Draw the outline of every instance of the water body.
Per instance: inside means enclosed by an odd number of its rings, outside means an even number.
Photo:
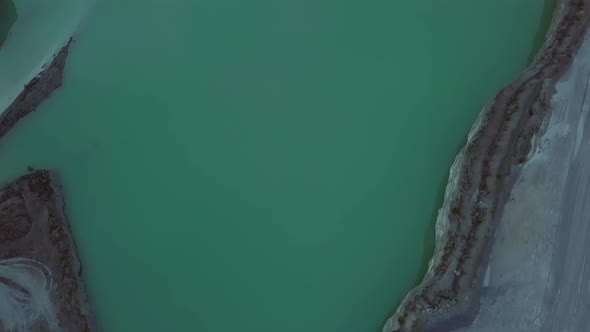
[[[536,0],[456,1],[443,3],[433,0],[415,2],[379,1],[330,3],[326,1],[129,1],[101,0],[82,27],[71,50],[63,88],[0,142],[0,174],[4,182],[26,171],[27,166],[58,169],[65,187],[68,214],[76,237],[92,299],[104,331],[318,331],[377,331],[421,275],[432,250],[434,217],[450,165],[477,114],[491,96],[526,67],[544,16],[544,4]]]
[[[12,0],[0,0],[0,47],[8,35],[11,28],[15,21],[17,16],[16,12],[16,8]]]

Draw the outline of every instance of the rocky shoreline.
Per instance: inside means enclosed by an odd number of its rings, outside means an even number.
[[[58,53],[47,67],[27,84],[26,84],[21,92],[6,110],[0,114],[0,139],[6,135],[20,120],[32,112],[57,89],[62,85],[66,59],[68,55],[69,48],[73,40],[71,37],[68,42]]]
[[[563,0],[555,11],[553,23],[544,46],[530,67],[518,78],[498,93],[488,107],[484,109],[469,135],[467,146],[460,153],[452,165],[444,203],[437,218],[435,252],[422,283],[408,294],[394,315],[386,323],[383,332],[404,331],[450,331],[470,325],[478,314],[484,279],[486,273],[485,268],[498,221],[523,164],[527,161],[531,151],[533,138],[542,130],[542,125],[551,111],[550,102],[555,90],[555,84],[570,64],[582,41],[590,20],[590,0]]]
[[[467,146],[462,150],[452,167],[444,204],[437,219],[436,248],[427,273],[422,283],[408,294],[393,317],[386,324],[383,332],[404,331],[448,331],[470,325],[479,311],[479,302],[485,271],[480,267],[485,266],[496,224],[522,165],[527,159],[532,147],[531,140],[540,130],[550,110],[549,103],[559,77],[569,65],[586,31],[590,19],[589,0],[564,0],[557,11],[551,33],[533,64],[517,79],[498,93],[490,105],[484,109],[470,133]],[[95,321],[81,277],[81,266],[63,208],[64,203],[56,175],[49,171],[41,170],[20,177],[0,191],[0,259],[24,257],[40,262],[50,271],[56,287],[51,298],[56,310],[58,324],[63,331],[95,331]],[[61,86],[70,41],[55,57],[51,64],[28,84],[15,100],[0,116],[0,139],[24,117],[35,110],[53,91]],[[33,330],[48,331],[48,324],[38,321]]]
[[[41,331],[88,332],[97,330],[93,310],[89,302],[82,276],[82,268],[67,218],[64,211],[64,201],[56,174],[47,170],[32,171],[28,174],[23,175],[0,190],[0,291],[3,286],[18,298],[25,297],[31,304],[40,301],[38,294],[34,293],[29,280],[30,272],[44,272],[35,276],[51,285],[46,289],[49,301],[46,308],[37,308],[39,313],[31,312],[31,308],[24,307],[0,316],[0,331],[11,330],[10,326],[18,325],[19,330]],[[32,112],[62,84],[66,60],[72,40],[71,38],[45,69],[29,82],[6,110],[0,114],[0,139],[6,135],[20,120]],[[15,318],[20,311],[22,317]],[[29,312],[26,316],[23,312]]]
[[[64,200],[55,174],[46,170],[37,170],[21,177],[4,187],[0,192],[0,265],[17,259],[26,262],[34,262],[47,270],[47,277],[51,286],[48,290],[51,309],[44,318],[31,322],[21,322],[31,331],[42,331],[87,332],[96,330],[94,314],[89,304],[88,298],[82,278],[82,268],[64,210]],[[0,268],[0,281],[17,292],[23,291],[28,296],[34,297],[33,292],[29,290],[23,278],[13,277],[9,281]]]

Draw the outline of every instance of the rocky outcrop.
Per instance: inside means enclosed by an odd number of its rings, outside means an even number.
[[[24,87],[22,91],[7,109],[0,113],[0,139],[6,135],[8,131],[14,127],[20,120],[32,112],[46,99],[51,95],[53,91],[61,87],[63,79],[63,74],[68,53],[69,48],[73,40],[71,39],[60,51],[54,58],[52,62],[40,73],[28,83]]]
[[[46,317],[35,322],[28,322],[31,331],[59,331],[70,332],[95,331],[94,315],[89,303],[82,277],[82,268],[64,209],[64,202],[59,184],[54,173],[46,170],[38,170],[23,176],[4,187],[0,192],[0,264],[16,259],[31,261],[47,270],[45,274],[47,279],[49,298],[52,307],[49,314],[53,313],[56,317]],[[0,283],[30,296],[35,295],[24,286],[20,286],[19,276],[7,281],[0,269]],[[58,325],[50,328],[52,320]]]

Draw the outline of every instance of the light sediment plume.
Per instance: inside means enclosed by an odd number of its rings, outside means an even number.
[[[23,332],[30,331],[33,326],[38,323],[45,323],[50,331],[59,331],[54,305],[49,298],[53,289],[53,280],[50,269],[44,264],[36,260],[25,258],[9,258],[0,260],[0,324],[7,332]]]

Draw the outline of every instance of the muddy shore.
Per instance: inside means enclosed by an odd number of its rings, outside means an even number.
[[[408,294],[394,315],[385,325],[383,332],[404,331],[450,331],[471,325],[479,311],[486,266],[499,219],[523,164],[528,160],[532,145],[531,140],[542,130],[541,126],[551,111],[550,100],[555,91],[555,84],[569,67],[587,30],[590,19],[590,0],[565,0],[558,4],[546,42],[531,66],[518,78],[500,91],[482,113],[470,133],[466,147],[461,151],[452,167],[443,205],[437,218],[435,251],[427,273],[421,284]]]

